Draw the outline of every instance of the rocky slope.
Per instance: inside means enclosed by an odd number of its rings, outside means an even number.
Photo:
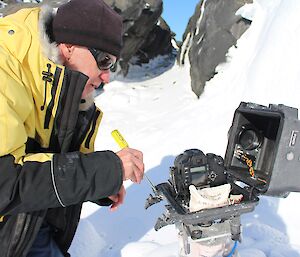
[[[213,77],[216,73],[215,69],[219,63],[226,62],[226,53],[231,46],[235,45],[237,41],[249,26],[250,22],[242,17],[235,14],[238,9],[246,3],[252,2],[252,0],[200,0],[196,7],[194,15],[190,19],[183,37],[183,42],[178,56],[178,60],[182,65],[187,54],[191,65],[190,72],[192,84],[192,89],[197,96],[200,96],[204,89],[205,83]]]

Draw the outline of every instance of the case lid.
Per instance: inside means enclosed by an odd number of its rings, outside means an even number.
[[[300,172],[298,172],[300,165],[300,143],[298,136],[300,129],[300,123],[297,116],[298,110],[294,108],[282,105],[274,105],[272,104],[268,107],[251,103],[246,103],[242,102],[235,112],[231,128],[230,128],[227,148],[224,161],[225,167],[230,177],[242,182],[257,190],[259,194],[264,194],[272,196],[286,197],[288,193],[293,191],[300,192]]]

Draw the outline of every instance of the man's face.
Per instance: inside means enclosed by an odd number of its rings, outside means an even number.
[[[85,98],[93,93],[95,89],[99,87],[103,83],[108,83],[110,79],[110,69],[102,69],[101,62],[98,57],[98,65],[95,58],[93,54],[95,55],[95,51],[92,53],[93,50],[89,50],[88,48],[80,46],[71,46],[71,54],[69,58],[65,61],[65,65],[71,69],[82,73],[89,77],[82,94],[82,98]],[[116,63],[116,57],[109,54],[105,54],[103,58],[107,58],[103,61],[109,60],[109,62]]]

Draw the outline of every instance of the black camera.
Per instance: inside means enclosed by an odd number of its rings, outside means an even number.
[[[214,154],[209,154],[205,155],[201,150],[195,149],[190,149],[185,151],[181,154],[176,157],[174,162],[174,166],[170,168],[170,172],[171,182],[175,190],[176,195],[186,204],[188,203],[190,193],[189,192],[189,186],[194,185],[198,188],[202,188],[210,186],[216,186],[221,185],[226,183],[226,172],[224,168],[224,162],[222,157]]]
[[[235,112],[232,124],[228,134],[228,142],[224,160],[219,156],[212,154],[205,154],[197,149],[187,150],[175,158],[174,166],[170,168],[170,181],[156,185],[154,190],[155,196],[150,195],[146,203],[146,208],[164,199],[168,202],[166,213],[158,219],[155,228],[157,230],[166,225],[175,224],[185,236],[187,242],[189,238],[194,240],[197,233],[196,240],[201,240],[205,237],[210,238],[219,238],[230,233],[232,240],[240,240],[240,217],[243,213],[252,212],[255,208],[259,201],[258,196],[262,194],[277,197],[286,197],[291,192],[300,192],[300,143],[299,139],[300,127],[297,109],[283,105],[276,105],[272,104],[267,107],[258,104],[242,102]],[[192,184],[198,189],[217,186],[224,184],[230,184],[232,195],[242,195],[242,201],[215,208],[203,209],[193,212],[189,211],[189,188]]]

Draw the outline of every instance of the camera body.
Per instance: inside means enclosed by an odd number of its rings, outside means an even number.
[[[174,162],[174,166],[170,168],[170,172],[171,182],[174,188],[176,193],[181,200],[187,204],[189,200],[189,186],[194,185],[198,188],[202,188],[212,186],[216,186],[221,185],[226,183],[226,172],[224,168],[224,162],[222,157],[214,154],[204,154],[201,150],[197,149],[190,149],[185,151],[181,154],[176,157]]]

